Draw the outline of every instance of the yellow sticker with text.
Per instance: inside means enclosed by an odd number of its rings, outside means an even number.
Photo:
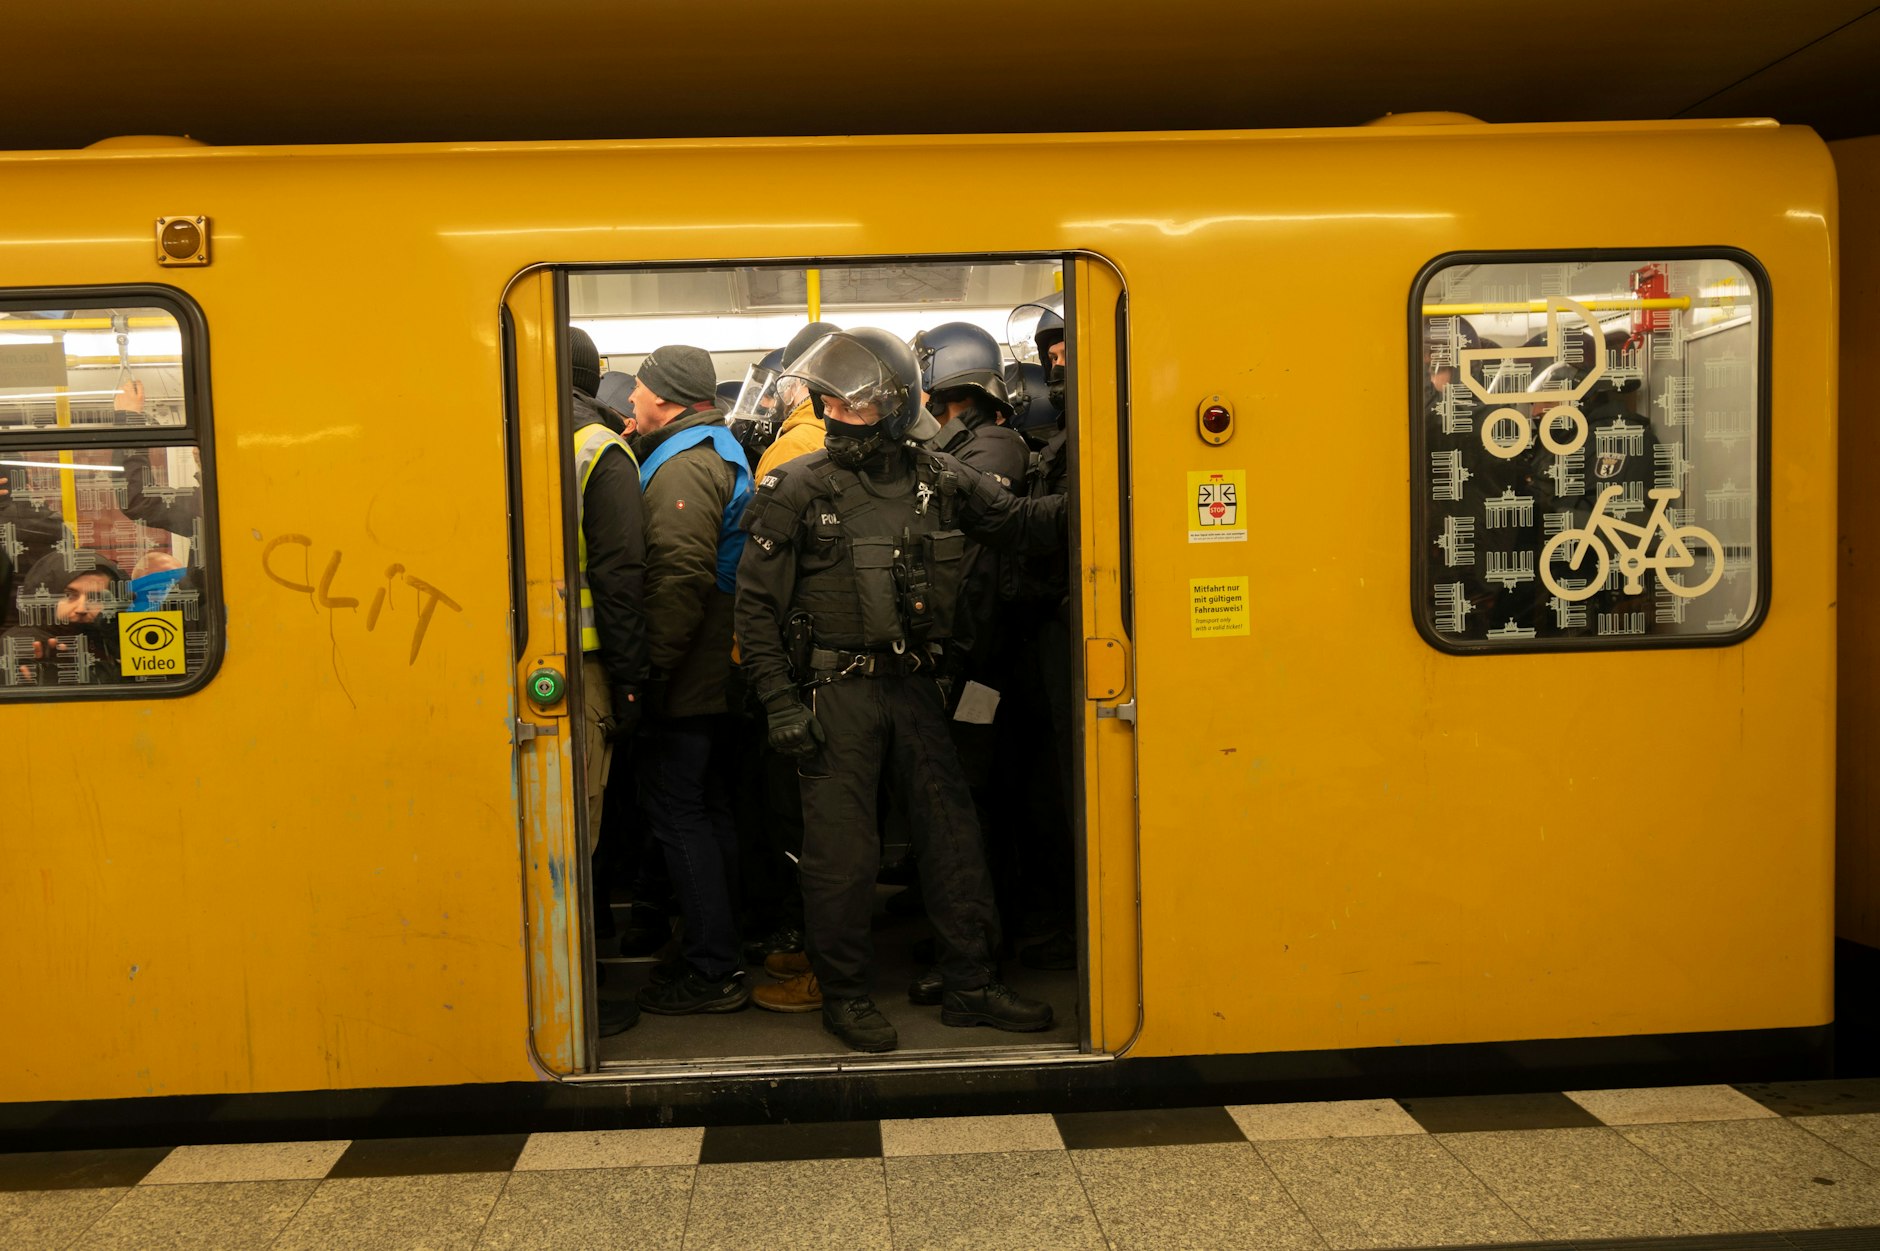
[[[125,676],[177,676],[186,671],[183,613],[174,611],[148,611],[144,612],[120,612],[117,617],[119,636],[121,670]]]
[[[1240,511],[1240,502],[1244,494],[1246,473],[1244,469],[1188,472],[1187,514],[1188,522],[1188,542],[1193,543],[1246,541],[1248,536],[1245,514]]]
[[[1191,638],[1246,636],[1250,633],[1249,577],[1244,576],[1191,579]]]

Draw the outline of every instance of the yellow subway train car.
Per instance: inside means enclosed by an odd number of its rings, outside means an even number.
[[[1408,115],[1363,128],[1308,131],[222,149],[155,137],[0,157],[0,572],[0,739],[7,751],[0,917],[15,1023],[0,1041],[0,1101],[20,1142],[164,1121],[210,1138],[232,1124],[643,1123],[984,1105],[1007,1110],[1286,1091],[1392,1094],[1705,1073],[1740,1081],[1808,1065],[1831,1023],[1835,856],[1837,192],[1830,152],[1810,131],[1757,120],[1489,126],[1451,115]],[[616,369],[666,341],[705,345],[731,378],[816,310],[845,326],[985,321],[1061,288],[1069,336],[1070,597],[1078,967],[1044,984],[1061,1026],[1039,1039],[940,1029],[880,1058],[846,1054],[805,1018],[648,1019],[619,1039],[599,1038],[589,842],[573,735],[583,699],[572,629],[568,326],[582,326]],[[1045,188],[940,195],[933,169],[1050,170]],[[876,994],[897,1024],[921,1017],[889,984]],[[764,171],[788,171],[789,193],[749,192]]]

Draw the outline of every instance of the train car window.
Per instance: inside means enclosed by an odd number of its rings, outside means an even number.
[[[182,332],[176,315],[162,308],[132,306],[94,309],[68,308],[11,311],[0,316],[0,432],[112,428],[134,429],[186,425],[186,405],[182,385]]]
[[[1433,646],[1456,653],[1719,644],[1741,640],[1761,623],[1767,596],[1766,278],[1748,255],[1716,251],[1510,256],[1445,256],[1424,270],[1412,294],[1413,609],[1418,629]]]
[[[105,293],[0,292],[0,700],[175,695],[208,679],[220,652],[203,401],[200,316],[179,295],[143,288]]]

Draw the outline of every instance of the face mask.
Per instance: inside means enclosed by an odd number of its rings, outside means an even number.
[[[1066,411],[1066,371],[1064,365],[1051,365],[1047,371],[1048,393],[1049,402],[1060,415]]]
[[[167,597],[172,588],[186,573],[185,569],[179,568],[149,573],[132,579],[129,584],[132,601],[129,611],[138,612],[155,610]]]
[[[859,468],[878,453],[884,444],[884,438],[879,426],[855,426],[825,418],[825,448],[831,461],[839,467],[852,470]],[[853,431],[868,432],[858,437]]]

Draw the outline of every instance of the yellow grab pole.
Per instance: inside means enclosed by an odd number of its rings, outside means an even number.
[[[48,331],[61,332],[75,330],[106,330],[114,328],[111,318],[83,318],[79,319],[9,319],[0,323],[0,331],[12,332],[21,331],[43,332]],[[174,318],[167,317],[134,317],[126,319],[130,328],[157,328],[174,329],[178,326]]]
[[[1423,316],[1477,315],[1495,313],[1541,313],[1547,310],[1548,302],[1545,298],[1525,301],[1465,304],[1426,304],[1422,306]],[[1591,311],[1658,310],[1688,310],[1694,303],[1691,297],[1663,297],[1659,298],[1619,298],[1576,301]],[[1707,306],[1720,303],[1720,298],[1695,301]]]
[[[74,547],[78,542],[75,471],[68,469],[59,475],[62,517],[65,525],[71,531]],[[73,423],[67,385],[55,388],[56,423],[59,428],[69,429]],[[59,463],[64,466],[74,466],[73,454],[70,449],[59,451]]]
[[[821,274],[819,268],[811,268],[806,271],[807,308],[808,318],[812,322],[821,320]]]

